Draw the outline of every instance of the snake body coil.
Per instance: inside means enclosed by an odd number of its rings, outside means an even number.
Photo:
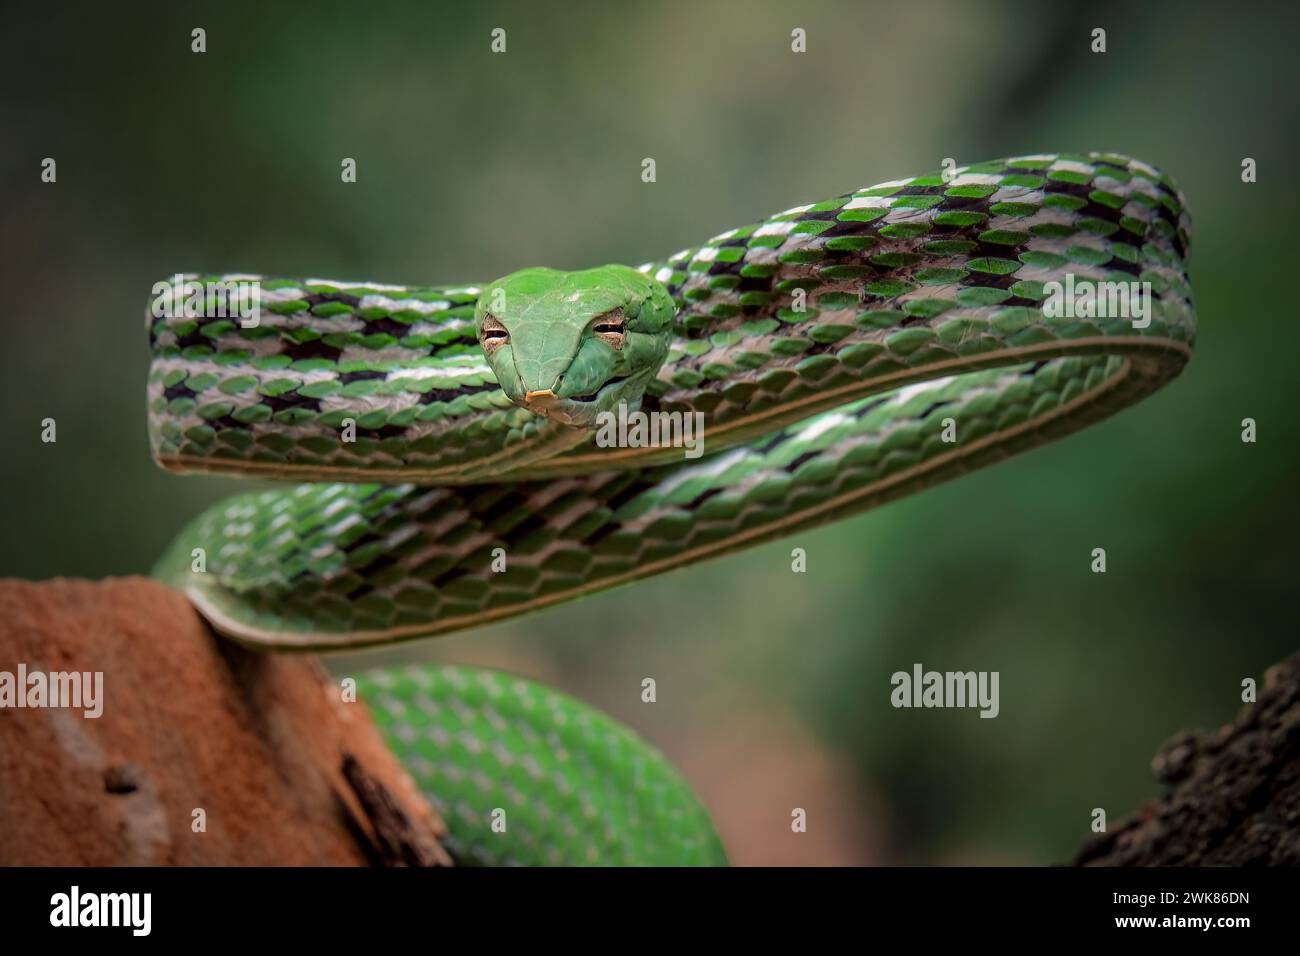
[[[574,274],[518,275],[488,286],[401,287],[313,280],[261,280],[262,320],[250,329],[229,318],[151,316],[149,419],[154,456],[164,468],[310,480],[293,488],[244,494],[217,505],[184,529],[155,572],[187,593],[213,625],[234,639],[269,649],[348,649],[469,628],[780,537],[870,508],[1069,433],[1142,399],[1181,371],[1194,345],[1194,312],[1185,267],[1190,224],[1179,191],[1158,171],[1129,157],[1089,154],[1018,157],[880,185],[793,209],[632,272],[597,273],[572,295],[604,297],[595,325],[573,325],[572,357],[547,365],[554,341],[527,324]],[[366,697],[421,784],[449,816],[458,858],[483,862],[717,862],[722,851],[697,800],[657,753],[585,706],[514,678],[455,669],[377,675]],[[699,414],[708,454],[687,461],[678,447],[600,447],[591,428],[565,425],[580,410],[623,389],[648,413]],[[1150,293],[1142,317],[1115,314],[1115,298],[1068,299],[1069,289],[1123,287]],[[490,828],[493,808],[518,817],[508,841]],[[516,311],[496,316],[486,293],[503,288]],[[643,318],[668,301],[667,325]],[[1065,289],[1065,310],[1046,306]]]

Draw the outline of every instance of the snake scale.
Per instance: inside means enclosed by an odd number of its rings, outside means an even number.
[[[756,545],[868,509],[1065,435],[1137,402],[1179,373],[1193,349],[1195,317],[1185,265],[1190,225],[1181,194],[1163,173],[1131,157],[1091,153],[1020,156],[882,184],[788,210],[638,269],[614,266],[570,273],[530,268],[485,285],[398,286],[324,280],[260,279],[261,320],[251,328],[228,316],[150,315],[149,431],[154,458],[166,469],[307,481],[241,495],[216,505],[183,529],[154,572],[185,593],[223,635],[261,649],[319,651],[362,647],[462,630]],[[418,783],[449,820],[451,853],[461,863],[711,864],[726,860],[706,811],[666,759],[625,728],[573,699],[511,675],[461,668],[409,667],[365,677],[362,696]],[[594,413],[619,407],[649,414],[698,416],[708,453],[688,460],[680,447],[597,443]],[[1044,307],[1057,283],[1149,283],[1147,321],[1086,309],[1060,314]]]

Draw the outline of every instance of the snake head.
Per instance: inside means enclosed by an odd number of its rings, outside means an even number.
[[[663,285],[635,268],[611,265],[571,273],[542,267],[517,271],[485,286],[475,309],[475,333],[501,388],[512,402],[539,415],[573,427],[595,428],[598,415],[626,404],[630,412],[639,408],[645,389],[666,359],[675,304]]]

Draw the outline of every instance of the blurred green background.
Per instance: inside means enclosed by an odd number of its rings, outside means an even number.
[[[1296,307],[1287,294],[1300,202],[1291,163],[1300,144],[1294,9],[1149,3],[1137,9],[1028,3],[683,3],[319,3],[296,11],[259,4],[124,6],[7,3],[0,111],[0,284],[1,574],[31,578],[143,574],[186,519],[245,482],[168,476],[151,465],[144,426],[145,304],[153,280],[185,270],[333,276],[395,282],[482,281],[522,266],[645,262],[789,206],[940,166],[1026,152],[1099,149],[1133,154],[1168,170],[1185,190],[1194,220],[1191,269],[1201,325],[1196,357],[1181,378],[1138,407],[1075,437],[904,502],[792,539],[508,623],[387,653],[331,659],[340,673],[398,658],[488,664],[526,673],[602,707],[658,744],[698,787],[737,863],[1045,863],[1066,860],[1085,837],[1094,806],[1117,818],[1157,792],[1148,760],[1167,735],[1229,720],[1239,707],[1240,681],[1295,650]],[[889,674],[912,666],[1001,671],[1001,715],[891,709]],[[808,549],[808,574],[790,573],[790,547]],[[1091,548],[1107,548],[1109,573],[1089,573]],[[791,807],[808,810],[808,834],[790,833]],[[358,183],[340,183],[341,158],[357,158]],[[190,29],[206,28],[208,53],[190,53]],[[658,703],[639,701],[643,676],[658,680]],[[58,420],[58,444],[38,440],[44,417]],[[1258,444],[1240,442],[1242,418],[1258,420]],[[1242,157],[1258,160],[1259,182],[1241,183]],[[56,185],[38,181],[45,156],[58,160]],[[489,52],[489,32],[507,29],[507,54]],[[655,157],[659,181],[642,184],[640,161]],[[790,52],[792,28],[807,30],[807,54]],[[1089,52],[1095,26],[1107,29],[1107,53]]]

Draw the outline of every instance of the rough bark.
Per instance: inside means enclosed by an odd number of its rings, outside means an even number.
[[[102,716],[89,719],[83,709],[0,707],[0,865],[301,865],[430,864],[450,862],[438,839],[446,830],[386,746],[362,703],[347,703],[315,659],[297,655],[263,655],[243,649],[215,636],[181,595],[145,578],[98,582],[61,580],[38,584],[0,580],[0,672],[103,672]],[[195,810],[201,810],[205,829],[197,828]]]
[[[1152,762],[1153,772],[1170,789],[1162,798],[1146,803],[1136,814],[1089,841],[1075,857],[1075,865],[1102,866],[1239,865],[1300,865],[1300,658],[1298,654],[1267,670],[1257,702],[1244,705],[1235,721],[1212,733],[1182,732],[1165,743]]]

